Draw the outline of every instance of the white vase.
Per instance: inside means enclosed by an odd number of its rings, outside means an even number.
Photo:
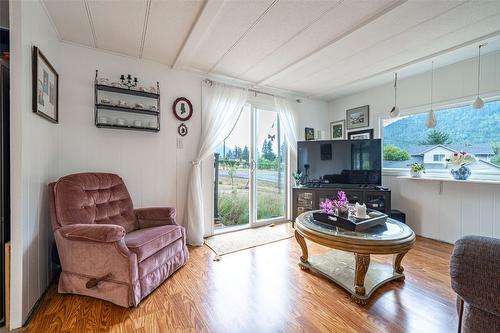
[[[422,176],[423,172],[421,171],[416,171],[410,170],[410,173],[411,177],[420,178]]]

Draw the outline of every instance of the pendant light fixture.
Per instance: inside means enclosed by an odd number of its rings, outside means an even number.
[[[430,110],[428,114],[428,116],[426,120],[426,127],[429,128],[433,128],[435,127],[437,122],[435,114],[433,108],[433,91],[434,71],[434,65],[433,67],[434,62],[432,62],[431,77],[431,89],[430,98],[431,96],[430,105]]]
[[[400,112],[400,110],[398,106],[397,105],[397,72],[395,73],[394,86],[394,105],[390,111],[390,117],[395,118],[399,116]]]
[[[488,44],[487,43],[479,45],[478,49],[478,65],[477,84],[477,97],[474,102],[472,106],[473,106],[473,108],[478,110],[482,108],[484,105],[484,101],[480,98],[479,94],[480,88],[480,82],[481,62],[481,48],[486,45]]]

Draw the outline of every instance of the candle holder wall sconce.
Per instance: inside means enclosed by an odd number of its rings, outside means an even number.
[[[131,78],[133,77],[129,74],[125,77],[126,76],[122,74],[120,78],[122,85],[130,89],[137,86],[138,82],[138,81],[137,77]]]

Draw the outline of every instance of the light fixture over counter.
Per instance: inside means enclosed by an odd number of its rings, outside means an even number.
[[[435,127],[437,122],[435,114],[433,108],[433,92],[434,72],[434,62],[432,62],[431,77],[431,82],[430,101],[430,110],[428,114],[428,116],[426,120],[426,127],[429,128],[433,128]]]
[[[390,117],[395,118],[399,116],[400,112],[400,110],[397,104],[397,72],[395,73],[394,86],[394,105],[390,111]]]
[[[478,46],[478,64],[477,83],[477,97],[474,102],[472,106],[473,106],[473,108],[478,110],[482,108],[484,106],[484,102],[479,95],[480,89],[480,83],[481,63],[481,49],[482,47],[487,45],[487,43],[485,43]]]

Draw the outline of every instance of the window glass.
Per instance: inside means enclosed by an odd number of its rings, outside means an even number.
[[[474,109],[470,106],[445,109],[436,111],[437,126],[429,130],[425,125],[427,112],[393,119],[387,119],[383,120],[384,169],[406,169],[411,163],[423,163],[428,171],[449,169],[445,160],[453,153],[463,151],[474,155],[478,161],[468,166],[473,173],[476,169],[487,173],[500,173],[500,101],[493,101],[485,104],[483,108],[479,110]]]

